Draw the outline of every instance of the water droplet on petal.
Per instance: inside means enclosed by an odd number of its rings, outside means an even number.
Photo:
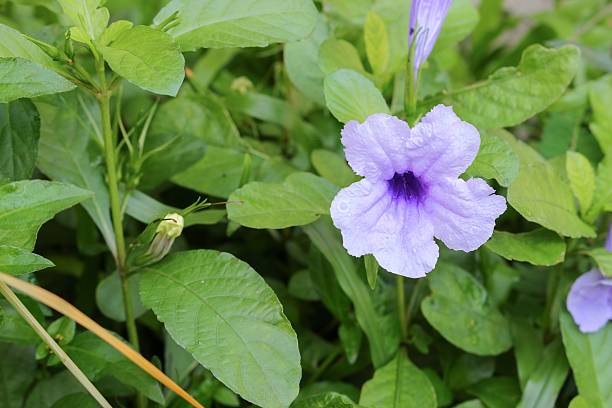
[[[412,147],[416,148],[421,147],[424,143],[424,142],[423,138],[416,136],[418,137],[413,137],[407,140],[408,147]]]

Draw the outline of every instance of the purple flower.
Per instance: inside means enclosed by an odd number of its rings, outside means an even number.
[[[583,333],[595,332],[605,326],[608,321],[612,319],[612,278],[603,276],[599,270],[593,269],[579,277],[573,284],[567,299],[567,307],[577,325]],[[605,245],[607,250],[612,252],[612,224],[610,224],[608,236]]]
[[[365,178],[340,191],[332,202],[331,213],[335,226],[341,230],[344,246],[352,256],[373,254],[381,266],[391,272],[414,278],[422,277],[434,268],[438,257],[438,247],[434,240],[434,235],[452,249],[466,251],[475,250],[488,240],[492,234],[496,218],[506,210],[505,198],[493,194],[494,190],[482,179],[462,180],[458,178],[473,161],[479,149],[480,137],[475,127],[459,119],[450,107],[438,105],[412,129],[404,121],[386,114],[370,115],[363,124],[353,121],[347,123],[341,134],[347,160],[355,172]]]
[[[578,277],[572,286],[567,299],[567,307],[577,325],[583,333],[595,332],[602,328],[612,317],[612,279],[604,276],[596,268]]]
[[[433,49],[449,9],[452,0],[412,0],[410,14],[409,37],[408,35],[409,49],[411,48],[416,36],[416,41],[413,60],[414,78],[416,79],[420,66],[424,63]]]

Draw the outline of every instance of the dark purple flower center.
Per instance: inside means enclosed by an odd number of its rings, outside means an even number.
[[[426,187],[413,172],[409,171],[401,174],[396,173],[388,182],[389,190],[394,199],[402,199],[406,201],[412,201],[414,200],[419,201],[423,198],[426,191]]]

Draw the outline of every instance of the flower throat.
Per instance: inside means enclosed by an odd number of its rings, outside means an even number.
[[[413,172],[409,171],[401,174],[395,173],[392,179],[388,180],[388,187],[394,199],[402,199],[406,201],[411,201],[415,200],[419,201],[423,198],[425,191],[425,187],[421,181],[415,176]]]

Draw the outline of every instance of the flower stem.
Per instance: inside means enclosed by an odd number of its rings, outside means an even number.
[[[116,243],[116,264],[121,283],[122,293],[128,338],[132,346],[136,351],[140,351],[138,335],[131,299],[126,267],[126,250],[122,219],[122,212],[120,199],[116,160],[116,141],[112,129],[111,112],[110,107],[111,91],[107,85],[104,61],[100,57],[97,61],[97,68],[100,84],[98,99],[101,111],[102,129],[109,190],[111,214]],[[138,406],[142,408],[146,406],[146,401],[141,393],[137,393]]]
[[[79,368],[41,325],[5,282],[0,282],[0,292],[22,317],[32,328],[36,333],[47,345],[71,373],[82,385],[98,403],[101,406],[105,408],[113,408]]]
[[[400,327],[401,337],[402,341],[406,339],[407,335],[407,329],[405,297],[405,292],[404,277],[400,275],[396,276],[397,294],[397,299],[398,315]]]
[[[405,84],[404,104],[406,116],[410,125],[416,120],[417,106],[417,87],[418,79],[415,73],[414,64],[415,45],[416,41],[414,41],[409,51],[409,55],[406,66],[405,79]]]

